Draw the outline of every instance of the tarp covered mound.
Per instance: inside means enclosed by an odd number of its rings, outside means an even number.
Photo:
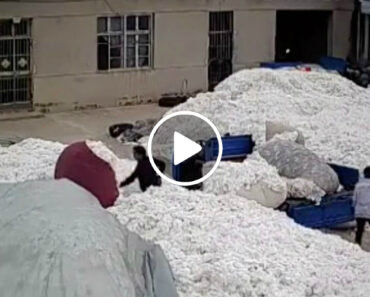
[[[97,197],[101,205],[106,208],[113,205],[119,195],[115,173],[109,164],[93,153],[85,142],[78,142],[69,146],[63,151],[58,160],[55,169],[55,179],[66,178],[81,186],[90,192],[96,197]]]
[[[170,267],[160,247],[144,240],[134,233],[130,232],[110,214],[100,207],[97,201],[89,192],[66,179],[55,181],[29,182],[17,184],[0,184],[0,291],[2,297],[38,297],[42,296],[53,297],[174,297],[178,296],[174,284]]]

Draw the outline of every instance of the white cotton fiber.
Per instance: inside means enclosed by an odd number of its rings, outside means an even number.
[[[220,165],[212,176],[204,182],[204,191],[218,195],[233,193],[243,197],[249,200],[254,200],[267,207],[275,208],[282,204],[285,200],[287,196],[286,182],[278,175],[277,170],[271,166],[256,152],[254,155],[243,162],[221,162]]]
[[[231,297],[254,296],[284,297],[288,296],[301,297],[315,296],[326,297],[336,296],[345,297],[367,297],[370,289],[370,257],[357,246],[332,235],[327,235],[318,231],[307,229],[296,224],[283,213],[263,207],[254,202],[233,194],[217,195],[195,191],[189,191],[166,183],[160,188],[153,187],[143,193],[122,197],[110,211],[125,225],[131,230],[138,233],[145,238],[160,244],[169,260],[175,276],[176,285],[181,297]]]
[[[66,146],[60,143],[38,139],[29,138],[8,147],[0,147],[0,182],[20,182],[30,180],[40,180],[53,178],[56,162],[59,156],[65,147]]]
[[[202,93],[169,111],[168,113],[183,110],[188,110],[200,113],[207,117],[214,123],[221,133],[242,134],[252,134],[257,143],[257,147],[265,141],[266,129],[266,121],[283,122],[293,127],[303,133],[306,147],[327,161],[335,162],[340,164],[362,168],[370,162],[370,119],[369,115],[370,105],[370,90],[363,89],[352,82],[338,75],[329,73],[294,71],[276,71],[265,69],[242,70],[232,75],[220,84],[213,93]],[[195,130],[189,122],[189,130]]]

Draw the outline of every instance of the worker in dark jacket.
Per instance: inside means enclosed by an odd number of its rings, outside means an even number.
[[[364,179],[362,180],[356,185],[354,195],[354,199],[355,215],[357,223],[356,239],[356,243],[361,245],[362,237],[364,229],[366,222],[370,222],[370,167],[366,167],[364,171]]]
[[[137,178],[139,181],[140,187],[143,192],[149,187],[153,185],[154,186],[161,186],[161,178],[157,174],[153,168],[147,155],[144,147],[140,146],[135,146],[133,149],[133,153],[134,157],[138,162],[138,163],[133,173],[125,180],[119,185],[122,187],[130,184]],[[159,160],[154,158],[154,161],[161,172],[164,172],[165,168],[165,163]]]
[[[203,177],[203,173],[204,155],[204,150],[202,150],[202,151],[186,160],[181,164],[181,169],[182,173],[180,179],[180,181],[185,182],[189,182],[201,179]],[[204,187],[202,183],[199,183],[191,186],[186,186],[187,189],[192,190],[200,190]],[[204,146],[204,144],[200,141],[197,142],[202,146]]]

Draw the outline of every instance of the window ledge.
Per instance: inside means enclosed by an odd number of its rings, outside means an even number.
[[[121,73],[139,72],[148,72],[154,70],[154,68],[152,67],[143,67],[139,68],[125,68],[113,69],[101,70],[97,70],[97,73],[100,74],[104,74]]]

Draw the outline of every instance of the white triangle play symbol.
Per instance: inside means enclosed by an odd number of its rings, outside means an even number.
[[[174,164],[175,166],[179,164],[198,153],[202,150],[202,146],[181,134],[177,132],[174,132]]]

